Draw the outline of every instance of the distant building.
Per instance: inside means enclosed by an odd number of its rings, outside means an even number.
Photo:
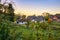
[[[60,14],[56,14],[57,20],[57,22],[60,22]]]
[[[27,22],[27,20],[25,19],[21,19],[17,20],[17,23],[20,24],[26,24]]]
[[[41,22],[45,22],[43,21],[45,20],[43,16],[28,16],[27,19],[31,20],[33,22],[37,22],[37,21]]]
[[[42,22],[46,21],[44,20],[46,19],[42,16],[37,16],[37,21]]]
[[[53,20],[51,21],[60,22],[60,14],[55,14],[57,15],[50,15],[50,18]]]

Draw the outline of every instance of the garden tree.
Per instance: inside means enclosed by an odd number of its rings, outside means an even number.
[[[0,11],[5,12],[6,12],[8,6],[6,5],[5,5],[7,0],[5,0],[5,1],[2,5],[1,1],[3,0],[0,0]],[[8,4],[8,3],[7,2],[7,4]]]
[[[18,37],[19,33],[17,33],[16,28],[17,25],[15,25],[10,21],[6,19],[3,19],[3,15],[5,14],[1,14],[0,17],[1,21],[0,22],[0,40],[14,40]]]
[[[6,20],[7,19],[13,22],[14,22],[14,9],[11,3],[8,3],[8,6],[4,6],[4,10],[6,10],[4,12],[6,16]]]
[[[2,4],[0,3],[0,13],[2,13],[6,15],[6,19],[10,20],[10,21],[14,22],[14,9],[12,3],[5,2],[7,1],[7,0]],[[4,5],[7,4],[9,5]],[[0,1],[1,2],[1,0]]]
[[[18,21],[16,20],[21,19],[21,15],[20,14],[16,14],[14,20],[14,21]]]
[[[48,12],[44,12],[43,15],[45,18],[45,20],[48,20],[50,14]]]
[[[8,0],[4,0],[6,1],[3,3],[3,10],[5,11],[2,11],[6,14],[8,10],[6,9],[8,9],[8,5],[5,5],[9,3],[5,2]]]
[[[26,21],[26,15],[22,15],[20,19],[22,22]]]
[[[26,19],[26,15],[22,15],[22,19]]]
[[[14,11],[13,7],[11,3],[7,4],[9,5],[8,10],[8,16],[9,14],[10,18],[9,17],[10,21],[14,22]]]
[[[1,3],[0,6],[0,13],[4,12],[3,11],[2,9],[3,5]]]
[[[2,19],[3,17],[3,15],[0,15],[0,40],[7,40],[7,37],[9,37],[8,34],[9,33],[8,30],[9,32],[7,25],[8,24],[6,24],[4,19]]]
[[[0,24],[2,20],[2,19],[0,16]]]
[[[28,28],[30,24],[30,20],[29,19],[25,20],[27,21],[26,26],[27,24],[27,28]]]
[[[1,23],[0,28],[0,40],[8,40],[9,34],[9,29],[10,28],[6,27],[7,26],[6,23]]]
[[[49,18],[49,13],[45,13],[48,15],[45,16],[45,20],[48,20]]]
[[[8,35],[7,33],[7,31],[6,31],[7,30],[5,25],[6,23],[4,23],[2,22],[3,20],[1,16],[0,17],[2,21],[0,21],[0,40],[6,40]],[[5,27],[4,27],[5,26]],[[5,29],[6,29],[6,30]],[[7,35],[6,34],[7,34]]]
[[[22,20],[28,22],[26,23],[27,29],[29,27],[30,21],[30,20],[26,18],[26,15],[22,15]]]
[[[36,32],[37,40],[40,40],[39,34],[40,35],[38,32],[39,28],[40,28],[38,24],[40,23],[38,21],[36,26],[37,34]]]

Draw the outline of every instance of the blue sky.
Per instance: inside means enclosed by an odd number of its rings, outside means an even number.
[[[15,2],[16,6],[16,14],[18,11],[18,13],[30,15],[30,14],[34,14],[39,15],[39,14],[44,12],[48,12],[52,14],[53,12],[53,14],[58,13],[60,13],[60,0],[12,0]]]

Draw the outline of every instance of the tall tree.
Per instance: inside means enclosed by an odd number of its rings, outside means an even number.
[[[1,0],[0,1],[0,13],[2,13],[2,9],[3,5],[1,4]]]
[[[10,21],[12,21],[13,23],[14,19],[14,9],[11,3],[9,3],[9,8],[8,6],[9,11],[10,15],[9,13],[10,17]]]
[[[44,12],[43,15],[45,18],[45,20],[48,20],[49,18],[50,13],[46,12]]]

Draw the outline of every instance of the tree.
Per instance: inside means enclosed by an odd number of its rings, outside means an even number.
[[[50,19],[49,18],[49,13],[45,13],[47,14],[45,17],[46,20]]]
[[[12,21],[13,23],[14,21],[14,9],[11,3],[8,3],[8,6],[4,6],[4,10],[6,10],[4,12],[8,20]]]
[[[10,21],[14,22],[14,11],[13,7],[11,3],[9,3],[8,12],[10,14],[8,14],[10,17]]]
[[[45,18],[45,20],[48,20],[49,19],[49,15],[51,15],[47,12],[44,12],[43,15]]]
[[[27,28],[28,28],[30,24],[30,20],[29,19],[25,20],[27,21],[26,26],[27,24]]]
[[[18,38],[19,33],[17,33],[16,29],[16,25],[15,25],[10,21],[6,19],[3,18],[4,14],[1,14],[0,17],[1,21],[0,22],[0,40],[16,40],[17,36]]]
[[[22,19],[26,19],[26,15],[22,15]]]
[[[7,25],[5,24],[1,24],[0,28],[1,26],[0,30],[1,28],[0,33],[0,39],[3,40],[8,40],[9,34],[10,30],[9,32],[10,28],[9,30],[7,26],[6,28]]]
[[[2,9],[3,5],[1,3],[0,6],[0,13],[4,12],[3,11]]]
[[[5,5],[7,0],[2,4],[0,3],[0,13],[1,13],[5,14],[7,19],[13,22],[14,22],[14,9],[12,3],[6,3],[9,5]],[[1,0],[0,1],[1,2]]]

